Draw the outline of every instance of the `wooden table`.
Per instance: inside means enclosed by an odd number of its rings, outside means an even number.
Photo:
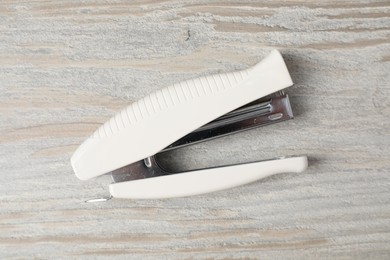
[[[303,259],[332,258],[390,259],[390,1],[253,1],[120,1],[89,0],[83,1],[5,0],[0,2],[0,232],[0,258],[54,259],[63,258],[154,258],[158,259],[217,258]],[[84,203],[85,199],[108,196],[109,176],[83,182],[74,176],[69,160],[72,153],[96,128],[125,106],[152,92],[182,80],[210,74],[248,68],[259,61],[273,48],[280,49],[296,85],[288,89],[296,119],[287,122],[249,131],[197,145],[163,155],[162,162],[178,170],[250,161],[286,155],[305,154],[309,156],[309,169],[302,174],[280,174],[249,185],[211,194],[186,198],[159,200],[126,200],[114,199],[105,203]]]

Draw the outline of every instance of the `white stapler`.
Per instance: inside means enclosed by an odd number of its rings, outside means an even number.
[[[281,90],[293,84],[281,54],[275,49],[266,58],[253,67],[242,71],[212,75],[184,81],[158,91],[135,102],[117,114],[95,131],[77,150],[71,158],[71,163],[77,177],[82,181],[105,174],[112,174],[113,182],[109,188],[112,197],[121,198],[144,199],[180,197],[206,193],[225,189],[249,183],[274,174],[289,172],[303,172],[307,167],[307,156],[295,156],[262,161],[175,173],[166,172],[158,164],[154,155],[161,152],[217,137],[259,126],[291,119],[293,116],[288,97]]]

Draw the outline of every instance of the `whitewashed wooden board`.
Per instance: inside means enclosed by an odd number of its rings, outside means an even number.
[[[390,259],[390,1],[151,1],[87,1],[2,0],[0,6],[0,259],[114,258],[157,259],[209,258],[298,259],[332,258]],[[135,201],[115,199],[105,203],[84,203],[85,199],[106,196],[109,179],[105,177],[85,182],[79,181],[73,174],[69,160],[72,153],[89,134],[123,107],[152,92],[184,79],[247,68],[259,61],[274,47],[282,52],[295,83],[288,91],[296,117],[292,121],[253,130],[198,145],[164,155],[161,161],[177,170],[251,161],[285,155],[308,154],[310,162],[309,170],[300,174],[282,174],[245,186],[212,194],[179,199]]]

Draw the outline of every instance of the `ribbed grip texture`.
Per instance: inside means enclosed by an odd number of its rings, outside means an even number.
[[[183,81],[153,93],[131,104],[113,117],[94,132],[92,136],[94,138],[102,138],[110,136],[140,121],[145,119],[151,115],[161,112],[162,110],[170,108],[179,104],[185,102],[204,96],[214,94],[225,89],[234,87],[248,75],[248,70],[219,74]]]

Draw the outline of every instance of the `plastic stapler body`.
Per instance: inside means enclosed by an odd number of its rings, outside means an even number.
[[[274,174],[289,172],[303,172],[307,167],[307,156],[298,156],[196,170],[178,173],[167,172],[159,166],[154,155],[161,152],[259,126],[291,119],[293,116],[288,97],[281,90],[292,85],[293,83],[282,57],[278,51],[274,50],[263,60],[251,68],[241,71],[213,75],[187,80],[157,91],[137,101],[121,111],[95,131],[77,150],[70,159],[77,178],[84,180],[111,173],[114,181],[109,187],[112,197],[142,199],[180,197],[206,193],[225,189],[249,183]]]

